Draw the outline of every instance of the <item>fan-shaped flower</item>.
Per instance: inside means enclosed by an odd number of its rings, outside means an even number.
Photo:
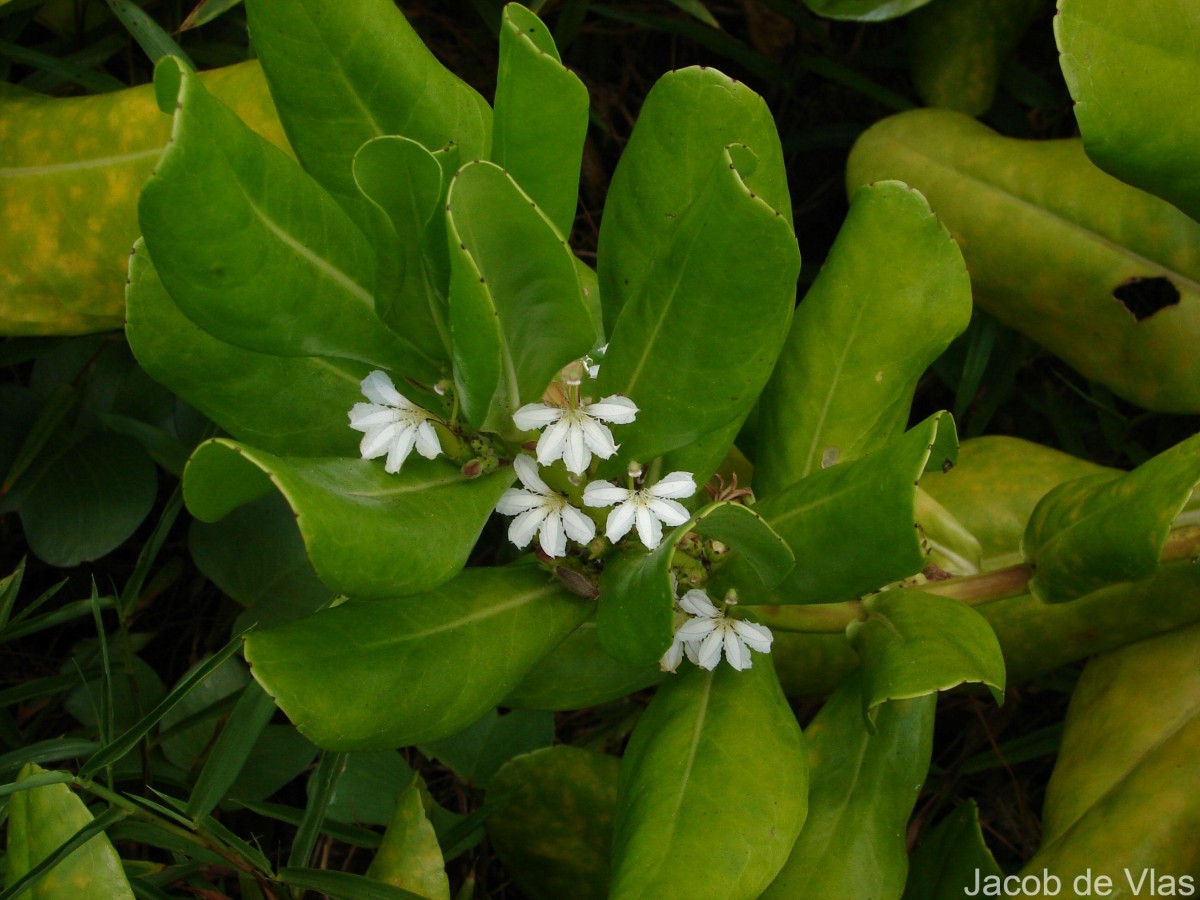
[[[441,451],[440,441],[430,421],[435,417],[400,394],[391,380],[384,372],[376,370],[368,374],[361,383],[362,392],[369,402],[354,404],[349,413],[350,427],[365,433],[359,445],[362,459],[374,459],[386,454],[385,471],[393,474],[398,472],[413,449],[428,459],[434,459]]]
[[[616,394],[595,402],[582,402],[578,406],[560,407],[540,402],[524,405],[512,415],[517,429],[525,431],[545,428],[537,443],[537,461],[545,466],[561,458],[569,472],[582,475],[590,464],[593,454],[603,459],[610,458],[618,449],[611,432],[604,422],[615,424],[626,424],[634,422],[638,409],[634,402]]]
[[[675,672],[684,654],[696,665],[711,671],[719,663],[723,650],[728,663],[738,671],[752,668],[750,649],[766,654],[770,652],[773,636],[769,629],[762,625],[729,617],[712,603],[704,591],[693,588],[679,600],[679,607],[692,617],[676,629],[673,642],[660,661],[660,667],[665,671]]]
[[[607,482],[594,482],[587,485],[583,495],[583,504],[593,507],[616,506],[608,515],[605,536],[614,544],[622,538],[635,526],[640,540],[649,549],[655,549],[662,540],[662,525],[679,526],[688,520],[689,512],[675,499],[690,497],[696,492],[696,485],[691,473],[679,471],[669,474],[650,487],[639,490],[624,489]]]
[[[595,524],[581,511],[570,505],[566,497],[554,491],[540,478],[534,458],[521,454],[512,462],[523,489],[511,488],[502,495],[496,507],[501,514],[515,517],[509,527],[509,538],[520,549],[529,544],[534,534],[538,534],[541,548],[551,558],[565,555],[566,537],[586,545],[595,536]]]

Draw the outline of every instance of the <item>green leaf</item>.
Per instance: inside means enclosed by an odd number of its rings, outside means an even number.
[[[346,416],[353,404],[362,399],[359,385],[371,367],[355,361],[306,357],[283,357],[254,352],[216,339],[187,319],[167,293],[140,239],[129,260],[126,336],[140,365],[153,377],[236,438],[272,452],[294,456],[353,455],[360,436],[347,427]]]
[[[986,845],[980,826],[978,809],[974,801],[967,800],[924,837],[910,859],[910,871],[902,900],[960,900],[967,888],[973,888],[977,878],[1002,877],[1003,873]]]
[[[360,192],[383,212],[394,230],[400,270],[399,284],[381,314],[382,318],[439,361],[448,360],[451,348],[446,305],[449,286],[449,262],[444,211],[450,180],[458,166],[459,148],[454,144],[434,154],[415,141],[402,137],[379,137],[365,143],[353,159],[353,176]],[[376,297],[377,309],[382,298]]]
[[[278,879],[285,884],[298,888],[316,891],[344,900],[429,900],[421,895],[367,877],[346,872],[305,868],[285,867],[279,870]]]
[[[53,868],[33,883],[23,882],[31,900],[58,900],[69,897],[86,900],[134,900],[114,847],[101,830],[114,821],[114,816],[106,815],[101,819],[93,819],[82,801],[64,784],[52,784],[14,794],[8,802],[7,872],[5,898],[16,897],[23,879],[45,862],[61,854]],[[27,764],[18,776],[19,780],[35,777],[43,771],[36,766]],[[69,847],[69,857],[61,852]]]
[[[420,595],[390,600],[354,600],[301,621],[255,633],[245,645],[255,676],[302,732],[321,747],[351,750],[405,746],[454,734],[496,705],[542,657],[585,618],[590,607],[570,598],[536,567],[515,566],[467,570],[449,583]]]
[[[157,490],[157,472],[154,463],[136,441],[123,435],[100,432],[84,438],[56,459],[22,497],[20,512],[26,538],[33,553],[49,564],[65,568],[98,558],[115,549],[132,535],[152,509]]]
[[[237,703],[208,754],[203,767],[196,780],[187,804],[187,816],[201,818],[210,814],[229,793],[245,766],[276,709],[273,701],[255,682],[251,681],[244,688]]]
[[[805,731],[809,760],[809,815],[783,869],[762,896],[764,900],[804,897],[896,897],[903,890],[908,869],[906,829],[930,763],[936,702],[934,695],[886,703],[877,712],[874,734],[868,731],[862,719],[861,686],[857,677],[852,677],[832,696]]]
[[[549,384],[565,365],[584,356],[597,340],[572,252],[543,211],[522,191],[504,170],[487,161],[466,164],[453,178],[446,206],[451,267],[450,321],[456,383],[465,414],[475,425],[488,430],[512,433],[511,413],[522,404],[539,400]]]
[[[281,495],[274,494],[239,507],[215,524],[193,520],[188,531],[188,548],[193,560],[204,575],[224,592],[247,608],[246,617],[264,627],[310,615],[333,599],[333,592],[320,582],[308,557],[291,508]]]
[[[219,723],[216,715],[203,718],[180,730],[170,731],[174,726],[206,711],[243,690],[250,679],[246,668],[239,660],[227,659],[182,699],[179,704],[165,714],[159,724],[159,732],[163,734],[159,746],[168,760],[186,772],[191,769],[215,737]],[[206,660],[202,659],[182,676],[181,681],[188,679]]]
[[[604,900],[608,895],[609,859],[616,802],[619,761],[612,756],[568,746],[554,746],[514,758],[503,767],[492,782],[491,793],[508,797],[507,802],[492,815],[487,824],[488,835],[497,854],[524,894],[532,900],[558,900],[567,896],[579,900]]]
[[[440,848],[433,827],[425,813],[420,792],[415,777],[399,799],[380,846],[366,873],[369,878],[411,891],[430,900],[450,900],[450,889]]]
[[[464,782],[477,787],[490,788],[490,781],[501,766],[514,756],[551,745],[554,740],[554,717],[547,712],[524,710],[512,711],[502,716],[494,709],[476,722],[454,735],[432,742],[423,742],[419,749],[426,755],[449,767]]]
[[[765,384],[784,340],[793,309],[800,256],[785,207],[773,206],[756,189],[756,173],[770,190],[781,176],[769,171],[777,162],[777,138],[773,132],[761,135],[761,146],[730,142],[707,157],[708,171],[691,195],[676,196],[670,189],[677,180],[665,176],[664,168],[687,169],[682,161],[636,151],[634,142],[645,122],[645,142],[668,140],[673,154],[680,138],[670,132],[676,115],[694,115],[705,121],[697,105],[710,103],[724,77],[710,70],[686,70],[664,77],[648,99],[610,189],[599,250],[601,298],[607,312],[620,308],[600,372],[598,393],[627,395],[639,406],[638,420],[622,429],[620,454],[608,467],[615,472],[630,460],[647,461],[743,420]],[[745,105],[736,114],[757,113],[762,99],[738,86],[727,89]],[[728,134],[742,124],[734,114],[714,125],[718,134]],[[651,177],[664,182],[644,196],[630,193]],[[688,104],[668,116],[660,112],[665,97]],[[617,178],[625,166],[638,171],[619,182]],[[607,238],[612,226],[626,229],[619,238]],[[650,243],[633,249],[629,243],[638,237]]]
[[[968,324],[971,308],[970,281],[959,249],[919,192],[896,182],[881,182],[857,189],[845,221],[814,284],[797,309],[786,344],[758,407],[754,483],[756,495],[764,499],[828,465],[856,459],[889,443],[904,431],[918,378]]]
[[[415,141],[432,151],[456,142],[465,161],[488,155],[492,113],[485,100],[435,59],[391,0],[345,0],[333,6],[321,0],[247,0],[248,24],[290,140],[306,170],[338,199],[359,197],[352,174],[352,161],[359,148],[370,139],[384,135],[399,135]]]
[[[657,663],[635,666],[620,662],[607,653],[599,641],[596,622],[589,620],[584,622],[532,669],[500,705],[509,707],[558,711],[588,708],[612,701],[661,681],[665,677]]]
[[[1035,569],[1029,587],[1034,596],[1047,603],[1073,600],[1108,585],[1147,577],[1156,570],[1174,518],[1183,510],[1200,478],[1200,434],[1162,453],[1125,475],[1108,473],[1086,476],[1059,486],[1044,497],[1031,516],[1022,541],[1022,552]]]
[[[561,235],[570,236],[578,199],[583,146],[588,124],[588,92],[580,80],[563,66],[549,30],[535,14],[517,3],[505,5],[500,33],[500,54],[493,123],[492,160],[508,171],[519,186],[541,207]]]
[[[1057,763],[1047,788],[1043,816],[1043,845],[1024,870],[1040,872],[1045,868],[1066,880],[1090,868],[1094,876],[1107,874],[1117,886],[1126,887],[1125,870],[1136,880],[1153,868],[1154,873],[1141,884],[1141,896],[1151,896],[1147,884],[1153,879],[1158,897],[1171,894],[1158,880],[1194,872],[1194,851],[1189,837],[1200,822],[1200,786],[1193,761],[1200,747],[1200,718],[1197,703],[1200,687],[1195,659],[1200,643],[1200,628],[1193,626],[1101,656],[1088,663],[1072,697]]]
[[[389,476],[377,462],[354,459],[314,459],[282,458],[224,438],[203,443],[195,452],[184,475],[184,493],[189,509],[200,520],[215,522],[240,505],[277,489],[291,505],[311,561],[320,579],[334,591],[360,597],[398,596],[420,591],[451,578],[463,567],[487,518],[512,477],[511,471],[470,480],[446,460],[426,460],[413,455],[398,474]]]
[[[917,483],[926,470],[939,470],[953,462],[958,447],[951,418],[939,412],[885,446],[859,459],[822,469],[755,506],[755,510],[788,543],[797,558],[794,569],[772,592],[757,583],[738,559],[719,574],[720,584],[743,584],[740,601],[749,604],[834,602],[850,599],[915,574],[923,568],[928,551],[917,523]]]
[[[1047,5],[1043,0],[934,0],[915,12],[907,22],[911,78],[924,105],[954,109],[969,115],[980,115],[991,107],[1002,72],[1028,28]]]
[[[311,763],[318,749],[289,725],[269,725],[254,744],[245,764],[229,790],[229,796],[244,801],[258,801],[271,796],[302,773]]]
[[[7,286],[0,299],[0,332],[7,334],[76,334],[122,327],[124,305],[121,278],[130,246],[140,233],[135,205],[138,193],[170,137],[170,123],[158,110],[149,85],[100,95],[56,99],[32,92],[6,96],[0,106],[0,134],[4,135],[5,154],[0,173],[0,231],[6,236],[0,254],[0,280]],[[226,102],[255,130],[280,146],[286,144],[257,61],[204,73],[200,76],[209,90]]]
[[[673,5],[709,26],[715,28],[720,27],[718,22],[701,0],[669,0]]]
[[[671,644],[675,626],[674,602],[675,592],[671,573],[678,543],[691,531],[724,543],[739,552],[739,563],[763,585],[776,585],[792,567],[794,556],[782,538],[753,510],[734,502],[720,501],[708,505],[665,536],[654,551],[638,550],[609,561],[601,578],[597,624],[600,643],[614,659],[635,666],[648,666],[658,661]]]
[[[757,898],[781,869],[804,822],[807,809],[807,761],[804,740],[768,659],[760,659],[752,669],[740,672],[723,665],[711,672],[694,667],[666,681],[637,724],[621,764],[614,837],[611,899],[618,900],[672,896],[720,897],[735,900]]]
[[[1087,376],[1142,407],[1165,412],[1200,412],[1200,359],[1194,352],[1200,325],[1200,262],[1193,250],[1200,242],[1200,224],[1160,199],[1117,181],[1092,165],[1077,140],[1024,141],[1003,137],[965,116],[946,110],[917,110],[882,120],[863,134],[852,150],[847,171],[848,190],[883,179],[900,179],[920,190],[959,244],[970,272],[976,305],[1006,324],[1029,336]]]
[[[902,16],[930,2],[930,0],[804,0],[805,5],[813,12],[826,18],[845,20],[874,22],[888,20]]]
[[[385,825],[390,821],[402,796],[414,782],[414,771],[400,754],[391,750],[347,754],[344,770],[330,796],[326,812],[329,819],[348,824]]]
[[[249,350],[283,356],[329,356],[351,359],[429,379],[436,377],[438,367],[405,339],[388,329],[375,314],[373,293],[376,259],[367,241],[326,192],[283,153],[252,132],[177,61],[169,58],[156,66],[156,95],[162,110],[175,112],[172,138],[139,199],[139,220],[159,276],[181,311],[216,338]]]
[[[921,487],[946,508],[982,545],[985,569],[997,567],[988,558],[1005,561],[1019,552],[1021,538],[1037,503],[1052,489],[1070,480],[1103,472],[1105,468],[1051,448],[1020,439],[996,435],[964,441],[960,447],[957,464],[946,472],[933,470],[922,481]]]
[[[1002,703],[1005,683],[1005,661],[994,630],[980,614],[962,602],[912,589],[899,589],[872,595],[862,600],[867,619],[850,624],[846,633],[862,662],[861,708],[870,725],[877,722],[880,707],[885,701],[917,698],[949,689],[963,683],[984,683],[998,703]]]
[[[1192,105],[1189,87],[1200,75],[1200,69],[1192,49],[1200,38],[1200,26],[1186,4],[1172,3],[1156,8],[1153,16],[1140,15],[1137,6],[1100,0],[1059,0],[1054,26],[1062,70],[1075,105],[1074,111],[1088,156],[1104,170],[1126,182],[1168,200],[1194,218],[1200,218],[1200,183],[1192,157],[1200,135],[1200,119]]]
[[[679,215],[701,195],[719,157],[731,142],[745,142],[758,159],[758,166],[744,176],[746,186],[789,222],[792,215],[781,146],[772,116],[764,101],[746,86],[713,69],[692,67],[666,74],[655,84],[640,110],[638,121],[622,154],[610,183],[599,240],[598,269],[606,330],[611,337],[618,315],[627,302],[647,292],[646,278],[676,238]]]

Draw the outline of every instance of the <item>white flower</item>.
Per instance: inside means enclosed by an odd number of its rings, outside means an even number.
[[[601,423],[626,424],[633,422],[638,411],[637,406],[630,399],[617,395],[613,395],[596,402],[586,402],[572,408],[564,408],[539,402],[525,405],[512,414],[516,427],[522,431],[546,428],[537,443],[537,462],[546,466],[561,457],[569,471],[575,474],[582,474],[591,462],[592,454],[604,459],[610,458],[618,449],[607,426]]]
[[[615,545],[635,524],[640,540],[649,549],[654,550],[662,540],[662,525],[679,526],[688,520],[690,514],[675,498],[691,497],[697,489],[691,473],[679,471],[670,473],[651,487],[636,491],[615,486],[607,482],[591,482],[584,490],[583,503],[592,507],[616,506],[608,515],[605,536]]]
[[[355,403],[349,414],[351,428],[365,433],[360,444],[360,453],[363,459],[374,459],[386,454],[385,472],[396,474],[413,449],[429,460],[441,453],[440,442],[430,421],[434,416],[414,404],[397,391],[392,381],[384,372],[376,370],[367,375],[361,383],[361,390],[370,403]]]
[[[716,607],[702,590],[694,589],[687,592],[679,602],[679,606],[693,617],[676,629],[673,643],[660,660],[660,667],[665,671],[675,672],[685,652],[692,663],[711,671],[719,663],[723,649],[729,664],[738,671],[752,668],[749,649],[764,653],[770,653],[773,636],[768,628],[754,623],[728,617]]]
[[[515,517],[509,527],[509,538],[519,548],[527,547],[535,533],[539,533],[539,542],[544,552],[551,557],[564,556],[566,547],[565,536],[583,544],[590,542],[595,534],[595,524],[582,512],[569,504],[566,497],[551,490],[539,477],[534,459],[527,455],[519,455],[512,463],[524,489],[511,488],[502,495],[496,507],[501,514]]]

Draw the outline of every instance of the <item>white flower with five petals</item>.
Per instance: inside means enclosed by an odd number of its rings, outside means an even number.
[[[621,540],[635,525],[640,539],[648,549],[654,550],[662,540],[662,525],[679,526],[688,520],[689,512],[676,500],[692,496],[697,487],[691,473],[679,471],[669,474],[650,487],[639,490],[624,489],[607,482],[592,482],[584,489],[583,504],[592,507],[616,506],[607,517],[605,536],[614,544]]]
[[[513,466],[524,489],[510,488],[500,498],[495,510],[504,515],[515,517],[509,527],[509,538],[520,549],[529,544],[534,534],[538,532],[541,549],[551,558],[565,555],[566,537],[583,544],[590,542],[595,534],[595,523],[578,509],[570,505],[567,498],[548,487],[540,477],[534,459],[526,454],[514,458]]]
[[[561,457],[569,472],[580,474],[586,471],[594,454],[603,459],[609,459],[618,448],[608,427],[602,423],[625,424],[633,422],[638,411],[637,406],[625,396],[613,395],[596,402],[585,402],[573,407],[564,408],[539,402],[525,405],[513,414],[514,424],[522,431],[546,428],[536,443],[537,462],[546,466]]]
[[[350,427],[365,433],[359,445],[362,459],[374,459],[386,454],[385,471],[392,474],[397,473],[413,449],[428,459],[434,459],[441,451],[440,442],[430,420],[435,417],[399,393],[391,380],[384,372],[376,370],[368,374],[361,383],[361,390],[370,403],[355,403],[349,413]]]
[[[752,668],[749,650],[765,653],[770,653],[773,636],[769,629],[762,625],[729,617],[712,603],[703,590],[694,589],[687,592],[679,602],[680,609],[692,616],[676,630],[672,644],[660,661],[660,667],[665,671],[675,672],[685,652],[691,662],[710,671],[719,663],[723,650],[728,663],[738,671]]]

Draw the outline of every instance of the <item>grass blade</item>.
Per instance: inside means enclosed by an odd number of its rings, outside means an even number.
[[[219,651],[194,670],[191,675],[182,681],[156,706],[139,721],[124,733],[104,746],[86,762],[80,771],[80,776],[87,777],[118,760],[128,753],[158,722],[216,669],[241,648],[245,632],[241,632]]]
[[[187,814],[193,818],[208,815],[223,798],[242,770],[257,740],[269,722],[276,708],[273,699],[254,681],[249,681],[211,751],[195,783],[186,808]]]
[[[195,65],[179,46],[162,27],[155,22],[153,18],[130,0],[106,0],[108,6],[153,63],[157,63],[163,56],[175,56],[180,58],[190,67],[195,69]]]
[[[326,814],[334,789],[346,766],[346,754],[323,751],[317,767],[310,779],[309,801],[306,807],[288,857],[288,867],[304,866],[310,858]]]

